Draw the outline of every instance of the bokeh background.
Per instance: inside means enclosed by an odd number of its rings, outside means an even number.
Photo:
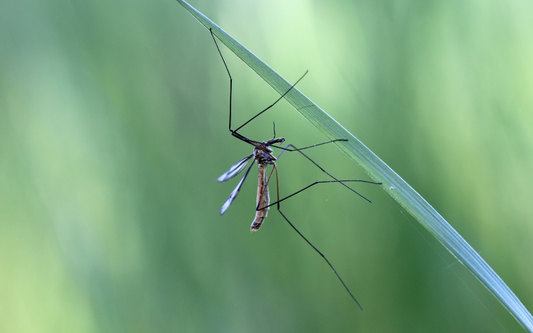
[[[361,313],[324,262],[272,209],[261,231],[250,235],[249,227],[254,215],[256,178],[255,169],[231,208],[221,217],[218,210],[239,179],[218,185],[215,179],[252,149],[228,133],[228,78],[208,32],[175,1],[107,1],[25,0],[0,3],[0,332],[523,332],[509,313],[451,255],[377,186],[358,184],[355,188],[374,202],[370,204],[335,184],[318,186],[283,203],[284,212],[332,262],[365,308]],[[526,1],[441,1],[193,0],[190,2],[291,82],[310,70],[298,88],[345,126],[422,194],[488,262],[530,310],[533,306],[533,19],[533,3]],[[326,140],[284,101],[243,129],[242,134],[261,141],[271,137],[273,120],[278,134],[299,147]],[[222,47],[234,78],[234,123],[240,124],[273,101],[277,94],[232,54]],[[286,195],[314,181],[328,179],[302,157],[286,152],[279,162],[281,193]],[[321,146],[308,154],[338,178],[370,179],[362,170],[333,146]]]

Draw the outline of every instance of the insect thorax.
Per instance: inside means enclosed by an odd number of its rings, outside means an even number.
[[[263,143],[267,146],[270,146],[274,144],[279,144],[284,142],[286,140],[283,138],[272,138],[274,139],[270,139],[267,141]]]
[[[254,149],[254,158],[258,164],[266,165],[269,164],[274,164],[274,163],[276,159],[275,157],[271,155],[272,150],[268,147],[264,146],[263,149],[256,147]]]

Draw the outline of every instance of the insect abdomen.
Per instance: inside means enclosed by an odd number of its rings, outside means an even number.
[[[266,165],[262,164],[259,164],[259,169],[257,199],[257,208],[264,207],[269,205],[268,177],[266,175]],[[250,230],[251,232],[258,231],[267,215],[269,207],[256,211],[256,214]]]

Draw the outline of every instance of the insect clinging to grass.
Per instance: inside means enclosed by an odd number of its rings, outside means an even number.
[[[341,138],[332,140],[301,148],[289,143],[284,146],[279,146],[285,142],[284,138],[276,138],[274,125],[274,137],[265,141],[258,141],[250,139],[238,132],[253,120],[271,108],[292,91],[295,87],[306,75],[307,71],[277,99],[270,105],[256,114],[244,123],[235,129],[232,128],[232,102],[233,80],[231,74],[213,33],[210,28],[211,35],[228,75],[230,84],[229,121],[229,130],[232,136],[253,146],[253,152],[243,158],[231,167],[216,180],[220,182],[224,182],[229,180],[246,170],[243,176],[222,206],[220,212],[221,216],[226,212],[238,195],[243,184],[255,163],[258,163],[258,185],[255,212],[255,217],[249,229],[253,232],[259,230],[264,222],[270,207],[275,205],[277,210],[287,223],[322,257],[330,267],[351,297],[363,311],[361,305],[354,296],[334,267],[323,253],[308,240],[294,225],[281,210],[280,203],[318,184],[333,183],[338,183],[369,202],[370,201],[345,183],[358,182],[381,185],[381,183],[363,180],[339,180],[329,173],[304,153],[303,150],[335,142],[348,141],[347,139]],[[293,193],[280,199],[278,168],[276,162],[285,151],[299,153],[333,180],[316,181]],[[273,177],[275,172],[277,201],[270,203],[268,187]],[[276,158],[273,148],[280,149],[280,153]],[[267,169],[269,165],[273,167],[269,173]]]

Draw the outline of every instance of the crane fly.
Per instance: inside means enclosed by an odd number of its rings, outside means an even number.
[[[259,230],[268,213],[270,203],[268,185],[274,171],[276,171],[276,180],[277,178],[277,167],[275,161],[278,159],[272,155],[273,151],[270,146],[277,143],[282,143],[286,140],[283,138],[274,138],[264,142],[260,142],[248,140],[254,146],[253,153],[244,158],[231,167],[228,171],[218,178],[217,182],[222,182],[232,178],[244,170],[249,161],[252,160],[252,163],[239,183],[223,205],[220,211],[221,216],[227,210],[239,192],[241,187],[245,180],[254,163],[257,162],[258,166],[258,182],[256,214],[249,231],[253,232]],[[267,178],[267,166],[272,164],[273,170]]]
[[[236,176],[246,169],[246,172],[221,208],[220,215],[224,214],[234,201],[254,164],[258,163],[258,184],[255,217],[250,228],[251,232],[259,230],[263,223],[271,206],[275,205],[278,211],[289,225],[325,260],[356,304],[363,310],[361,305],[347,286],[334,267],[322,252],[311,243],[293,224],[280,209],[280,203],[301,192],[317,184],[336,183],[340,184],[369,202],[371,201],[346,184],[348,182],[360,182],[380,185],[381,183],[363,180],[339,180],[326,171],[302,151],[311,148],[330,143],[349,140],[343,139],[337,139],[301,148],[289,143],[284,147],[278,146],[285,142],[285,138],[276,138],[274,125],[274,137],[266,141],[254,141],[237,132],[242,128],[283,99],[307,73],[307,71],[284,93],[270,105],[258,113],[236,129],[232,129],[232,77],[212,30],[209,30],[229,77],[230,85],[229,116],[229,130],[232,136],[253,146],[253,152],[236,163],[217,179],[218,182],[224,182]],[[281,199],[279,193],[278,169],[276,162],[284,151],[298,152],[333,180],[317,181]],[[276,176],[277,202],[270,203],[268,186],[275,171]],[[282,149],[278,157],[273,156],[273,148]],[[272,171],[267,172],[268,165],[272,165]],[[250,167],[246,168],[251,160]]]

